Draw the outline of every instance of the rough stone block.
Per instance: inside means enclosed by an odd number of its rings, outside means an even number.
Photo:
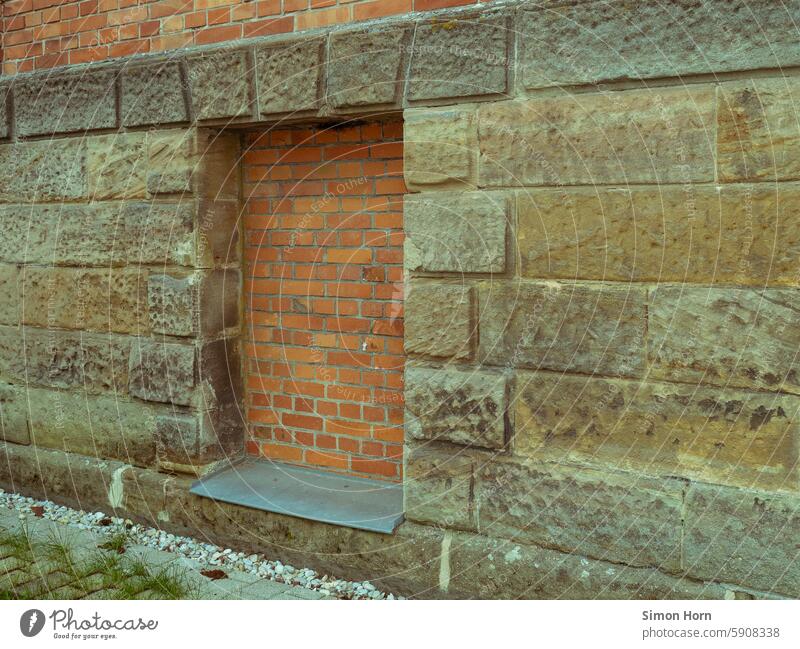
[[[470,371],[448,368],[411,367],[406,368],[405,387],[405,404],[409,416],[406,421],[406,431],[410,438],[437,441],[446,441],[463,445],[493,449],[500,449],[505,445],[509,426],[507,417],[508,399],[508,379],[502,374],[478,370]]]
[[[207,52],[187,58],[188,78],[195,118],[199,120],[229,118],[250,115],[253,98],[250,81],[252,72],[245,50],[223,50],[219,51]]]
[[[118,133],[87,138],[87,164],[89,191],[92,200],[136,198],[146,197],[147,158],[146,132],[134,132],[132,133]]]
[[[521,36],[521,78],[525,88],[588,84],[629,79],[641,79],[727,72],[749,69],[784,67],[800,63],[800,50],[791,25],[800,18],[800,10],[795,3],[776,5],[768,0],[726,0],[710,3],[699,0],[688,0],[677,3],[581,3],[551,11],[544,10],[520,12],[518,23]]]
[[[506,233],[509,216],[509,198],[507,194],[479,192],[451,193],[437,192],[405,196],[404,217],[406,234],[404,258],[406,269],[413,271],[467,273],[499,273],[506,270]]]
[[[12,203],[19,202],[46,202],[87,198],[86,147],[84,138],[67,138],[42,141],[9,143],[0,146],[0,202]]]
[[[430,445],[414,446],[407,450],[403,482],[404,486],[405,514],[407,519],[446,528],[475,529],[475,515],[473,499],[475,462],[472,456],[461,449],[435,448]]]
[[[118,71],[114,69],[102,69],[94,70],[90,68],[83,71],[40,75],[16,81],[14,85],[14,114],[17,134],[21,136],[44,135],[117,127],[115,82]]]
[[[751,388],[800,394],[800,362],[796,354],[800,341],[800,331],[797,326],[797,314],[800,307],[800,297],[794,289],[749,289],[664,286],[653,291],[649,300],[649,328],[648,359],[651,378],[706,385]]]
[[[178,405],[190,405],[194,398],[197,379],[196,347],[192,345],[178,344],[152,339],[140,338],[132,347],[130,356],[129,379],[129,394],[147,401],[170,403]]]
[[[721,182],[733,182],[746,180],[769,181],[795,180],[800,178],[800,126],[797,122],[796,107],[800,97],[800,83],[789,77],[777,79],[761,79],[722,85],[718,96],[717,119],[718,172]],[[785,64],[781,53],[781,66]]]
[[[615,281],[651,281],[749,284],[761,286],[769,284],[797,285],[800,268],[800,226],[794,216],[800,209],[800,194],[794,186],[723,186],[615,188],[525,190],[517,197],[518,215],[517,241],[523,276],[546,279],[555,278]]]
[[[193,474],[198,474],[204,466],[224,458],[225,453],[218,440],[214,429],[211,423],[202,412],[177,412],[167,415],[156,416],[156,437],[158,461],[160,469]]]
[[[517,378],[518,396],[515,400],[515,453],[542,461],[575,462],[639,471],[653,475],[682,476],[709,482],[761,488],[792,488],[797,482],[800,399],[789,395],[780,396],[729,389],[707,388],[681,384],[629,381],[543,372],[519,374]]]
[[[484,363],[512,368],[546,369],[618,376],[640,376],[645,368],[646,289],[633,286],[514,282],[484,282],[479,285],[479,357]]]
[[[474,290],[470,287],[454,284],[435,284],[416,281],[410,284],[405,298],[404,309],[404,337],[405,349],[407,353],[438,357],[469,358],[473,355],[473,342],[477,333],[474,321]]]
[[[324,64],[323,57],[324,41],[320,39],[307,39],[298,41],[287,42],[277,46],[262,47],[256,50],[256,62],[259,110],[262,115],[294,112],[317,109],[320,105],[320,81]]]
[[[4,383],[0,383],[0,441],[22,444],[30,444],[26,395],[24,389],[18,386]]]
[[[239,216],[240,210],[238,200],[201,200],[198,205],[197,220],[198,225],[196,250],[197,266],[207,268],[223,264],[227,265],[239,261],[240,255],[239,232]]]
[[[609,471],[495,459],[483,464],[478,471],[477,497],[480,527],[496,536],[635,566],[650,566],[673,571],[680,568],[683,482],[675,480],[661,480]]]
[[[210,272],[197,272],[181,276],[162,274],[149,276],[148,293],[150,328],[154,333],[178,336],[215,336],[226,328],[239,326],[239,272],[234,270],[219,270]]]
[[[714,138],[715,92],[713,87],[701,87],[655,90],[632,90],[621,93],[594,93],[581,95],[580,101],[564,96],[485,104],[478,109],[480,152],[479,184],[483,187],[499,186],[580,185],[647,183],[688,183],[714,180]]]
[[[439,18],[418,23],[413,46],[407,93],[408,100],[418,100],[501,94],[508,90],[508,52],[509,33],[507,17],[501,14],[489,15],[484,14],[455,18]]]
[[[327,65],[328,81],[327,87],[328,101],[336,108],[370,105],[392,104],[397,101],[402,88],[404,52],[410,31],[406,25],[396,25],[389,29],[334,32],[330,38],[330,48]]]
[[[121,114],[122,124],[127,127],[133,126],[167,124],[189,121],[183,82],[178,62],[164,61],[154,64],[139,66],[130,65],[124,67],[121,76]]]
[[[145,404],[120,399],[115,395],[88,396],[81,392],[59,391],[40,389],[32,389],[29,394],[31,439],[37,447],[51,448],[98,458],[117,460],[140,466],[151,466],[155,459],[155,421],[152,409]]]
[[[0,84],[0,139],[8,138],[10,134],[9,106],[11,101],[11,94],[12,84]]]
[[[686,499],[686,526],[684,546],[684,568],[689,574],[742,585],[763,591],[780,593],[795,598],[800,597],[800,575],[797,540],[800,535],[800,500],[796,494],[780,494],[772,492],[740,490],[712,485],[694,484],[689,488]]]
[[[466,108],[450,108],[434,110],[406,110],[404,116],[404,174],[408,189],[426,189],[433,185],[443,185],[463,190],[472,188],[477,167],[477,121],[474,109]]]

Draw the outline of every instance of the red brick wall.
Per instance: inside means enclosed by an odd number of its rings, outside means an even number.
[[[7,74],[131,55],[135,53],[156,52],[189,46],[303,30],[334,24],[366,20],[396,14],[487,2],[493,0],[6,0],[2,5],[3,73]]]
[[[270,458],[396,481],[401,477],[403,429],[402,195],[406,192],[402,174],[402,126],[401,122],[355,125],[326,129],[295,128],[249,133],[245,139],[244,173],[245,219],[245,307],[248,326],[246,352],[248,396],[249,452]]]

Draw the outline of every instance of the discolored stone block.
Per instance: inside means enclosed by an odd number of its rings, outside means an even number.
[[[331,33],[327,69],[328,78],[327,89],[328,99],[332,106],[339,108],[344,107],[391,104],[396,102],[402,89],[404,52],[410,31],[406,25],[393,25],[391,29],[366,30]]]
[[[749,69],[784,67],[800,62],[800,48],[790,25],[800,19],[800,10],[793,2],[777,6],[769,0],[726,0],[710,3],[699,0],[686,0],[678,3],[580,3],[550,11],[544,10],[520,11],[518,21],[521,47],[520,64],[522,84],[527,88],[586,84],[631,79],[641,79],[727,72]],[[756,23],[760,29],[750,29]]]
[[[406,369],[405,384],[405,402],[408,415],[406,422],[406,432],[410,438],[437,441],[446,441],[458,444],[494,449],[500,449],[505,445],[509,426],[507,418],[508,398],[507,378],[503,374],[477,370],[471,371],[449,368],[429,368],[412,366]]]
[[[652,291],[649,300],[649,330],[648,359],[651,377],[694,384],[740,387],[800,394],[800,365],[796,353],[800,340],[796,324],[800,298],[794,289],[752,289],[664,286]]]
[[[658,480],[626,473],[542,464],[495,458],[494,462],[484,463],[478,470],[477,502],[481,529],[492,530],[492,535],[620,563],[635,566],[651,566],[672,571],[680,568],[683,483],[677,480]]]
[[[86,161],[86,147],[84,138],[66,138],[45,141],[19,142],[0,145],[0,202],[12,203],[19,202],[47,202],[87,198]]]
[[[21,136],[46,135],[117,127],[115,80],[119,71],[115,69],[90,69],[77,72],[71,71],[38,75],[14,81],[14,110],[16,133]]]
[[[670,383],[630,381],[544,372],[518,374],[517,379],[518,392],[515,401],[515,453],[542,461],[589,464],[643,472],[651,475],[678,476],[738,486],[786,489],[797,485],[798,447],[800,440],[800,400],[793,396]]]
[[[450,108],[434,110],[407,110],[404,114],[404,173],[407,186],[410,190],[425,189],[435,185],[455,187],[462,190],[472,188],[477,167],[477,121],[474,109]]]
[[[134,132],[132,133],[118,133],[87,138],[87,165],[89,193],[93,200],[100,200],[134,198],[142,198],[146,196],[147,161],[146,132]]]
[[[406,233],[404,258],[405,268],[412,271],[469,273],[498,273],[506,270],[506,233],[509,216],[509,196],[503,193],[479,192],[448,193],[438,192],[405,196],[404,221]]]
[[[408,100],[418,100],[499,94],[508,91],[508,48],[509,34],[507,17],[501,14],[483,14],[456,18],[439,18],[418,22],[413,45],[407,93]]]
[[[691,484],[686,497],[686,528],[684,546],[684,567],[689,574],[738,584],[759,590],[779,593],[795,598],[800,596],[800,570],[798,566],[797,538],[800,533],[800,500],[796,494],[741,490],[702,484]]]
[[[474,290],[470,287],[453,284],[439,284],[423,283],[417,281],[410,284],[405,297],[404,310],[404,344],[407,353],[438,357],[470,358],[472,354],[473,338],[477,332],[473,321],[474,305]]]
[[[156,437],[158,461],[160,469],[196,474],[202,467],[225,457],[224,449],[220,445],[213,427],[202,412],[175,412],[169,415],[160,415],[156,417]]]
[[[136,341],[131,350],[129,373],[130,377],[129,388],[130,394],[146,401],[170,403],[178,405],[191,405],[197,384],[196,351],[195,346],[166,342],[161,340],[141,338]]]
[[[714,143],[715,89],[701,86],[658,90],[632,90],[621,93],[594,93],[582,95],[579,102],[572,97],[561,96],[484,104],[478,110],[480,153],[479,185],[484,187],[503,186],[547,186],[646,183],[688,183],[714,180]]]
[[[189,117],[183,83],[178,62],[164,61],[153,64],[140,66],[136,65],[124,66],[121,75],[121,103],[120,108],[122,124],[127,127],[133,126],[167,124],[189,121]]]
[[[486,364],[514,368],[545,369],[617,376],[640,376],[645,369],[646,289],[634,286],[515,282],[483,282],[478,287],[479,303],[478,307],[480,338],[478,358]]]
[[[187,58],[188,78],[195,118],[201,120],[237,117],[250,115],[253,98],[250,81],[252,73],[248,60],[246,50],[226,50],[207,52]]]
[[[796,107],[800,97],[800,83],[790,77],[775,79],[757,79],[721,85],[717,101],[717,139],[719,179],[723,182],[734,182],[746,180],[765,181],[795,180],[800,178],[800,126],[797,122]]]
[[[9,107],[12,99],[11,95],[12,91],[12,84],[0,84],[0,139],[4,139],[10,136],[10,132]]]
[[[23,387],[4,383],[0,383],[0,441],[22,444],[30,444],[26,395]]]
[[[307,39],[298,41],[287,42],[279,45],[262,47],[256,50],[256,63],[259,110],[262,115],[296,112],[315,109],[320,106],[320,81],[324,64],[323,57],[324,40],[320,39]]]
[[[724,185],[719,187],[699,186],[688,188],[682,186],[540,190],[525,190],[517,196],[518,216],[517,240],[523,276],[546,279],[554,278],[614,281],[659,281],[764,285],[797,285],[800,268],[800,231],[794,215],[800,208],[800,193],[791,185],[761,186]]]

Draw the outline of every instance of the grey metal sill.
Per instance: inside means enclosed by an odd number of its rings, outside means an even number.
[[[260,510],[293,516],[315,521],[381,533],[392,534],[403,519],[403,500],[402,485],[343,475],[249,457],[241,462],[204,477],[191,485],[190,492],[199,496]]]

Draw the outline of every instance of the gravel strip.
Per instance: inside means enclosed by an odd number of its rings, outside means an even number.
[[[110,536],[123,531],[127,534],[131,544],[137,544],[176,554],[209,566],[237,570],[287,585],[298,586],[317,591],[324,595],[344,600],[392,600],[404,598],[380,591],[368,581],[354,582],[334,578],[328,575],[319,576],[316,571],[307,568],[299,569],[279,561],[272,561],[259,554],[247,554],[207,543],[188,537],[171,534],[162,530],[134,523],[129,520],[109,516],[102,512],[87,512],[76,510],[45,500],[37,500],[0,489],[0,506],[26,514],[31,514],[76,528]]]

